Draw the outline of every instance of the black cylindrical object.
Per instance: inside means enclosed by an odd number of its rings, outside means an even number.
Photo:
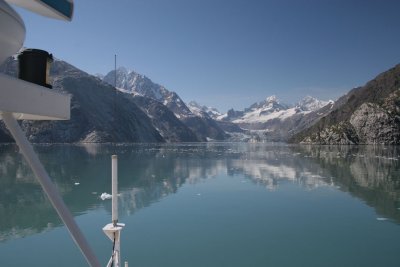
[[[53,56],[46,51],[37,49],[27,49],[22,52],[18,55],[19,67],[19,78],[26,81],[50,88],[52,88],[49,77],[50,70],[50,66],[53,61]]]

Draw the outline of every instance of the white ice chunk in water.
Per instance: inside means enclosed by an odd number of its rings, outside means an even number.
[[[112,197],[112,195],[104,192],[104,193],[101,194],[100,198],[103,200],[107,199],[111,199]]]
[[[384,221],[388,220],[388,218],[382,217],[377,217],[379,218],[375,218],[379,221]]]

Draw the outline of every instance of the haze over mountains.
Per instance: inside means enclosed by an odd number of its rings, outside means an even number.
[[[122,67],[103,75],[92,76],[60,60],[55,60],[51,70],[54,90],[71,94],[71,121],[23,121],[22,125],[31,141],[40,143],[111,142],[193,142],[217,140],[238,141],[287,141],[308,143],[341,144],[374,143],[385,143],[398,144],[400,139],[399,113],[399,70],[398,66],[381,75],[363,87],[354,89],[337,101],[324,101],[308,96],[292,106],[281,103],[276,96],[271,96],[240,111],[230,109],[224,114],[214,108],[203,106],[193,101],[187,104],[175,93],[152,81],[147,77]],[[11,58],[0,67],[0,72],[16,76],[17,62]],[[13,141],[3,126],[0,132],[0,142]],[[114,88],[115,80],[117,90]]]

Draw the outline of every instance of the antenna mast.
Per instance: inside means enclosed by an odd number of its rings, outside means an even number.
[[[114,79],[115,77],[114,85],[116,90],[117,86],[117,56],[115,53],[115,67],[114,65],[115,72],[115,76]]]
[[[116,154],[115,143],[117,139],[116,123],[117,109],[117,103],[116,105],[117,97],[117,56],[115,53],[114,60],[114,83],[113,102],[113,115],[112,120],[113,126],[113,134],[112,141],[114,152]]]

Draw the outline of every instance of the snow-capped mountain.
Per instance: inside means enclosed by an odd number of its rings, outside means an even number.
[[[274,96],[267,97],[263,102],[255,103],[248,108],[243,111],[239,111],[229,110],[227,113],[217,117],[219,120],[226,121],[230,121],[239,124],[250,126],[250,130],[254,124],[264,124],[270,121],[274,120],[278,120],[283,121],[292,117],[295,115],[303,114],[303,115],[319,109],[325,106],[331,102],[327,101],[322,101],[312,97],[308,96],[298,102],[297,106],[291,107],[288,105],[281,103],[277,97],[273,95]]]
[[[222,113],[218,111],[218,109],[211,107],[203,106],[196,102],[197,101],[192,101],[187,104],[187,105],[190,110],[195,114],[198,116],[203,116],[205,112],[210,118],[216,119],[222,115]]]
[[[333,105],[333,101],[322,101],[312,97],[308,96],[298,102],[295,106],[291,106],[281,103],[276,96],[271,96],[262,101],[254,104],[242,111],[238,111],[231,109],[227,113],[217,117],[221,127],[231,134],[238,133],[243,136],[243,132],[237,131],[232,132],[227,129],[233,129],[232,124],[238,125],[239,129],[247,131],[248,138],[251,140],[285,141],[290,136],[302,129],[309,126],[326,114],[330,109],[329,107]],[[232,123],[229,125],[226,123]]]
[[[256,103],[252,104],[249,108],[246,108],[242,111],[238,111],[231,109],[225,114],[218,116],[217,119],[223,121],[229,121],[237,123],[246,122],[252,123],[263,122],[267,121],[272,118],[275,117],[277,113],[281,113],[288,108],[288,106],[280,103],[276,96],[272,96],[268,97],[263,101]]]
[[[196,113],[192,112],[178,95],[174,92],[167,90],[165,87],[155,83],[145,76],[122,67],[114,71],[110,71],[102,80],[114,86],[115,82],[115,74],[116,76],[116,88],[125,93],[129,93],[137,97],[139,96],[152,99],[166,106],[175,116],[179,120],[192,130],[196,137],[199,141],[216,140],[221,140],[225,139],[227,135],[225,133],[213,119],[205,113],[197,112]],[[153,103],[151,108],[140,107],[144,110],[151,119],[156,114],[160,114],[160,112],[154,112],[156,111],[160,111],[160,107],[156,107],[155,103]],[[136,102],[139,106],[143,103],[151,103],[151,101],[140,99],[142,100]],[[158,125],[157,127],[163,134],[165,137],[166,131],[161,131],[161,126],[153,120],[154,123]]]
[[[330,103],[334,103],[333,102],[332,100],[327,101],[319,100],[315,98],[310,96],[307,96],[297,103],[296,107],[297,107],[302,111],[314,111],[319,109],[325,106]]]
[[[245,110],[254,110],[258,109],[264,111],[265,111],[268,113],[276,111],[279,111],[283,109],[287,109],[288,107],[287,105],[283,104],[281,104],[277,97],[274,95],[271,96],[266,98],[265,100],[258,103],[255,103]]]
[[[194,116],[194,115],[189,109],[179,96],[174,92],[168,90],[163,86],[160,85],[153,82],[147,77],[141,74],[136,73],[135,71],[129,70],[123,67],[119,67],[116,72],[117,79],[116,80],[116,87],[121,91],[150,98],[156,100],[160,102],[166,106],[180,119],[182,118]],[[103,79],[103,80],[111,85],[115,85],[115,71],[113,70],[108,73]]]
[[[249,108],[245,109],[243,114],[240,118],[236,118],[231,122],[238,123],[264,123],[270,120],[275,119],[279,119],[283,120],[291,116],[296,113],[295,110],[290,109],[287,105],[280,103],[276,96],[270,96],[260,103],[256,103],[250,106]]]
[[[115,70],[111,71],[103,77],[103,80],[111,85],[113,85],[120,89],[122,89],[135,94],[139,94],[145,96],[158,100],[162,100],[162,95],[164,95],[166,89],[152,82],[150,79],[143,75],[137,73],[131,70],[129,70],[124,67],[121,67],[116,70],[117,75],[116,84],[115,86]]]

